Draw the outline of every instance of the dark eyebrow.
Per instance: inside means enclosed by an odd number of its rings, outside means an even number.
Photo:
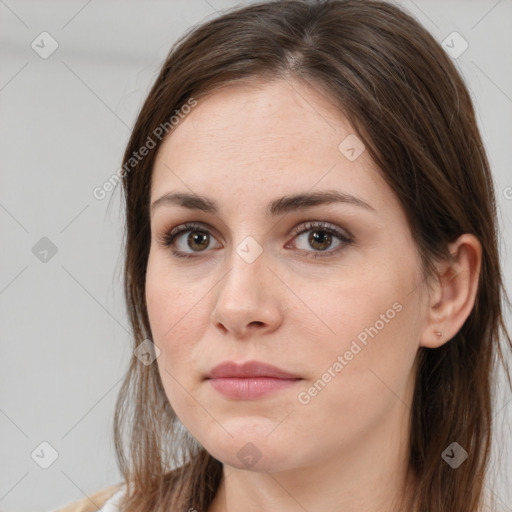
[[[292,211],[303,210],[319,205],[337,203],[346,203],[358,206],[372,211],[376,213],[375,209],[363,200],[355,196],[334,190],[321,191],[308,193],[303,193],[285,196],[271,201],[266,208],[266,214],[274,216]],[[164,195],[152,203],[151,208],[152,213],[158,207],[164,205],[177,205],[190,209],[199,210],[204,212],[217,214],[219,209],[215,201],[206,197],[184,192],[178,192],[176,193],[169,193]]]

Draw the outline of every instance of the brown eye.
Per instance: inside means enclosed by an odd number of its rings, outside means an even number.
[[[325,231],[320,230],[310,231],[310,234],[308,238],[308,242],[310,246],[318,250],[322,251],[327,249],[331,246],[332,242],[332,234]]]
[[[322,252],[327,256],[334,254],[341,250],[346,246],[351,244],[353,241],[350,237],[337,228],[329,225],[323,222],[309,222],[304,225],[302,225],[295,229],[296,239],[300,239],[304,235],[308,234],[307,239],[304,240],[304,246],[298,248],[306,252],[310,253],[309,257],[315,258],[324,256]],[[337,239],[338,241],[333,250],[329,250],[333,245],[333,241]],[[314,251],[310,251],[311,247]]]
[[[172,252],[175,256],[185,258],[194,257],[194,253],[200,253],[208,249],[211,242],[214,239],[209,231],[200,225],[191,223],[179,226],[164,234],[159,238],[159,242],[165,247],[171,247]],[[186,238],[182,236],[188,233]]]

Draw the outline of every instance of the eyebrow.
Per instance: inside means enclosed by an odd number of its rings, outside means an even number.
[[[293,211],[298,211],[325,204],[342,203],[358,206],[377,213],[375,209],[362,199],[352,195],[335,190],[327,190],[309,193],[302,193],[284,196],[273,200],[267,205],[266,212],[267,215],[275,216]],[[214,200],[207,197],[185,192],[178,192],[174,193],[168,193],[153,202],[151,206],[151,213],[157,208],[166,205],[170,206],[175,205],[194,210],[199,210],[203,212],[217,214],[219,211],[218,205]]]

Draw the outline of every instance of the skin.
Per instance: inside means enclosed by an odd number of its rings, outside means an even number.
[[[186,428],[223,466],[223,480],[209,511],[326,511],[381,512],[391,510],[405,480],[414,481],[407,469],[408,421],[413,391],[415,357],[420,346],[434,348],[448,341],[459,330],[473,307],[481,255],[479,243],[472,235],[463,235],[450,247],[456,263],[439,262],[440,280],[426,281],[420,272],[420,260],[399,201],[382,178],[366,150],[352,162],[337,147],[354,130],[342,114],[319,92],[298,80],[234,84],[203,97],[163,142],[154,165],[151,188],[151,203],[168,192],[191,192],[210,197],[220,205],[217,215],[173,205],[161,205],[151,212],[151,242],[146,281],[147,308],[154,342],[161,352],[156,361],[169,402]],[[204,377],[216,364],[225,361],[266,361],[304,379],[286,389],[257,400],[235,400],[219,394]],[[345,203],[322,205],[272,218],[264,213],[268,202],[283,195],[331,189],[358,196],[376,211]],[[350,348],[357,335],[373,325],[397,302],[402,307],[355,356],[307,404],[299,403],[298,393],[309,389]],[[179,235],[175,248],[198,257],[189,259],[176,258],[158,239],[168,231],[187,222],[199,223],[210,232],[204,252],[187,242],[189,232]],[[334,236],[324,252],[307,240],[317,227],[295,236],[291,231],[308,221],[325,222],[353,235],[353,242],[345,245]],[[264,252],[250,264],[235,251],[248,235],[254,238]],[[236,455],[250,441],[262,457],[251,467]]]

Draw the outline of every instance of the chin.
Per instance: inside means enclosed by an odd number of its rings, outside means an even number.
[[[248,435],[242,431],[242,433],[235,433],[230,431],[233,437],[227,435],[221,440],[211,440],[203,445],[210,454],[224,464],[238,469],[245,470],[263,472],[274,472],[287,470],[294,466],[293,447],[283,443],[281,438],[268,436],[268,431],[260,435]]]

